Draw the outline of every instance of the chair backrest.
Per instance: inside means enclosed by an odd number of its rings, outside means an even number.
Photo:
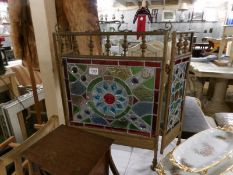
[[[32,145],[45,136],[55,129],[59,124],[58,120],[58,116],[52,116],[49,120],[44,126],[43,128],[42,128],[29,138],[19,146],[14,149],[6,154],[4,156],[0,157],[0,174],[3,175],[7,175],[6,168],[9,164],[14,163],[16,175],[23,175],[22,158],[22,153],[26,150]],[[30,174],[30,171],[29,172]]]

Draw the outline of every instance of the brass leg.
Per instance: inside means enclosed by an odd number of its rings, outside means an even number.
[[[157,160],[158,155],[157,151],[158,152],[159,137],[160,136],[156,136],[154,146],[155,146],[154,149],[154,156],[151,167],[151,170],[155,171],[156,167],[158,163],[158,158]]]
[[[152,162],[152,165],[150,166],[152,171],[155,171],[156,169],[157,163],[158,165],[157,158],[154,158]]]
[[[181,134],[183,133],[179,134],[177,143],[177,147],[181,142]]]
[[[181,143],[182,135],[183,127],[183,123],[184,117],[182,113],[181,122],[180,131],[178,137],[177,145],[179,145]]]

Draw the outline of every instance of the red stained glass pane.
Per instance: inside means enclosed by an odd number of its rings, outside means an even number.
[[[160,85],[160,81],[161,69],[157,69],[156,72],[156,78],[155,85],[155,89],[159,89]]]
[[[120,66],[121,65],[134,66],[144,66],[144,62],[134,61],[119,61]]]
[[[156,67],[160,68],[161,67],[161,63],[157,62],[145,62],[145,66],[152,67]]]
[[[116,101],[115,96],[109,93],[107,94],[105,94],[103,98],[104,98],[105,103],[109,104],[110,105],[114,103]]]
[[[92,60],[92,64],[105,65],[118,65],[118,61],[112,61],[98,60]]]

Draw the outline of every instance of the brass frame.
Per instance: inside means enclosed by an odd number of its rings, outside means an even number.
[[[165,111],[163,134],[161,146],[161,151],[160,149],[161,154],[162,154],[164,150],[171,141],[177,137],[178,137],[178,143],[176,144],[179,144],[181,140],[182,127],[183,123],[183,109],[185,101],[185,91],[186,87],[184,87],[183,94],[183,102],[181,106],[180,121],[176,124],[174,128],[167,132],[169,114],[169,110],[171,99],[171,93],[172,83],[174,74],[173,69],[177,60],[186,59],[188,59],[187,63],[188,62],[190,62],[192,54],[192,50],[193,40],[194,33],[191,31],[189,32],[173,32],[172,37],[172,46],[171,59],[169,67],[168,84],[168,89],[166,98]],[[186,74],[186,78],[187,80],[188,69],[187,67]],[[178,42],[177,44],[177,40],[178,38]],[[189,63],[188,64],[189,67]]]
[[[228,172],[233,173],[233,165],[227,169],[222,173],[219,175],[226,175],[226,173],[230,173]]]
[[[163,97],[165,92],[166,79],[168,74],[171,73],[167,69],[168,65],[166,65],[168,58],[167,51],[170,32],[163,30],[148,32],[60,32],[54,33],[54,39],[57,61],[57,65],[59,72],[60,84],[62,91],[63,107],[64,105],[65,111],[66,123],[69,125],[68,115],[67,96],[64,79],[64,67],[62,62],[62,58],[67,57],[78,59],[81,58],[87,58],[100,59],[107,60],[105,59],[113,60],[117,59],[128,60],[146,60],[161,61],[163,66],[161,72],[162,72],[160,84],[160,92],[156,123],[156,128],[154,132],[155,137],[150,138],[142,136],[131,135],[126,133],[120,133],[109,131],[104,131],[100,129],[79,127],[84,130],[94,133],[109,137],[114,139],[116,143],[125,145],[130,146],[134,146],[154,150],[154,157],[153,164],[152,168],[154,169],[157,163],[157,159],[158,141],[161,129],[160,124],[162,108]],[[163,57],[146,57],[145,53],[146,51],[146,41],[145,37],[149,35],[160,35],[164,36],[164,44]],[[128,45],[127,36],[136,36],[138,35],[142,36],[141,43],[141,56],[133,57],[127,56]],[[110,53],[111,44],[110,43],[110,36],[124,36],[124,41],[122,45],[123,50],[123,54],[120,56],[111,56]],[[94,47],[92,37],[95,36],[106,36],[107,38],[105,46],[106,55],[93,55],[93,49]],[[89,38],[89,55],[80,55],[77,40],[78,36],[85,36]],[[175,56],[174,52],[184,49],[184,47],[175,48],[177,44],[174,39],[173,44],[173,57]],[[181,129],[181,125],[175,133],[179,136]],[[173,38],[177,37],[176,36],[176,32],[173,33]],[[190,49],[192,43],[190,40]],[[163,136],[167,138],[167,134]],[[171,138],[175,138],[174,136]],[[167,139],[170,141],[171,139]]]

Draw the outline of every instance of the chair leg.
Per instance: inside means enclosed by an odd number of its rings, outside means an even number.
[[[110,168],[113,174],[114,175],[120,175],[116,167],[112,157],[111,152],[110,153],[110,162],[109,162],[110,164]]]

